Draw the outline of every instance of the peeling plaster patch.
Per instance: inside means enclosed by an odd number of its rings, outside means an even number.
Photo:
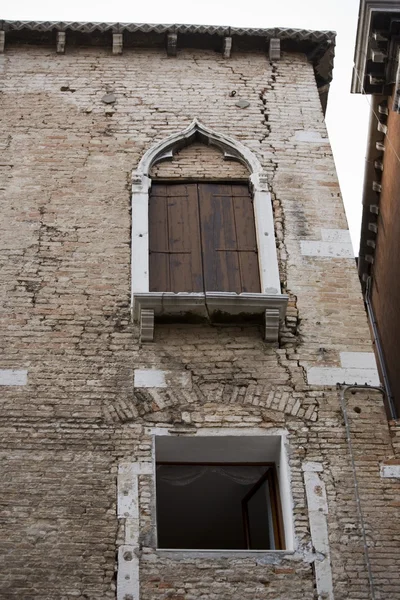
[[[327,521],[328,508],[325,485],[318,473],[324,469],[320,463],[304,463],[303,468],[311,534],[312,541],[316,556],[315,561],[315,569],[318,597],[327,600],[334,600],[330,554]]]
[[[366,384],[376,386],[380,385],[379,375],[376,369],[347,369],[336,367],[312,367],[307,370],[307,380],[309,385],[319,385],[334,386],[338,383],[353,384]]]
[[[294,138],[296,142],[300,142],[321,143],[328,144],[329,142],[328,138],[323,138],[319,132],[315,131],[296,131]]]
[[[0,386],[23,386],[27,385],[27,377],[28,371],[26,370],[1,369],[0,370]]]
[[[184,387],[191,387],[191,374],[186,371],[167,371],[152,369],[136,369],[134,372],[134,388],[163,388],[177,386],[181,388]]]
[[[377,370],[377,367],[375,358],[374,353],[362,352],[341,352],[340,354],[341,366],[346,369],[366,369]]]
[[[380,466],[380,476],[383,478],[387,478],[400,479],[400,464],[384,464]]]
[[[351,243],[320,241],[316,241],[300,240],[301,248],[301,254],[304,256],[334,258],[354,258],[353,248]]]

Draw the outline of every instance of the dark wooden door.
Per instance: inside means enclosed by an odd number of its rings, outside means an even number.
[[[149,218],[150,228],[149,240],[150,254],[150,291],[195,292],[209,291],[246,292],[260,292],[260,282],[252,199],[247,185],[206,183],[202,184],[163,184],[153,183],[150,198]]]

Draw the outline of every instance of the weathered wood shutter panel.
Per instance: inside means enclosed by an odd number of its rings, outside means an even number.
[[[248,292],[260,292],[260,281],[253,208],[250,193],[246,185],[211,184],[198,184],[205,290],[207,291]]]
[[[196,184],[168,185],[153,183],[150,196],[149,216],[150,230],[149,236],[150,264],[150,291],[167,292],[200,292],[204,291],[202,268],[197,188]]]
[[[150,254],[150,291],[169,292],[201,292],[206,291],[247,292],[260,292],[260,281],[253,208],[250,193],[246,185],[214,184],[210,183],[198,184],[163,184],[153,183],[150,196],[149,218],[150,226],[149,240]]]

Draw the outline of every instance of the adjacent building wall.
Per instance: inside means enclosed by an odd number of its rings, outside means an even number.
[[[211,600],[349,598],[370,599],[370,585],[354,492],[352,465],[335,382],[376,381],[370,338],[331,151],[312,68],[302,53],[283,54],[280,62],[270,63],[264,52],[233,52],[231,60],[211,50],[183,49],[172,59],[161,49],[127,48],[122,56],[111,56],[107,48],[70,47],[62,57],[46,46],[10,46],[0,60],[2,79],[1,231],[2,351],[0,368],[7,370],[1,389],[2,502],[7,506],[1,534],[0,594],[2,598],[91,599],[150,600]],[[156,325],[155,343],[139,344],[138,327],[131,322],[130,291],[130,175],[147,149],[155,142],[186,127],[196,117],[211,129],[235,137],[256,154],[268,175],[273,201],[282,288],[291,297],[279,347],[263,342],[260,326]],[[235,555],[170,554],[155,550],[153,439],[156,433],[189,435],[211,429],[243,431],[243,435],[284,432],[290,482],[289,499],[293,504],[294,552]],[[400,598],[397,569],[393,557],[398,550],[398,480],[381,478],[379,465],[394,454],[380,394],[370,392],[346,397],[373,575],[380,598]],[[149,374],[146,385],[134,385],[135,370],[162,371],[161,377]],[[108,106],[101,101],[106,93],[114,92],[117,102]],[[317,527],[318,509],[321,505],[325,528]],[[26,372],[10,384],[10,370]],[[249,101],[247,109],[235,106],[239,98]],[[200,151],[195,160],[208,160],[208,153]],[[159,175],[174,164],[157,167]]]
[[[392,97],[388,102],[389,112],[383,162],[382,187],[379,203],[378,232],[377,236],[375,256],[372,274],[372,289],[371,298],[383,351],[391,389],[398,412],[400,413],[400,377],[399,373],[400,355],[398,340],[400,329],[400,283],[398,258],[400,253],[400,171],[399,167],[400,145],[400,115],[392,110],[393,102]]]

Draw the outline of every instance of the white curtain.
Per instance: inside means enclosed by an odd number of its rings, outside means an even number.
[[[242,485],[246,485],[255,484],[269,468],[268,466],[250,466],[242,465],[236,466],[204,465],[157,465],[157,480],[176,486],[184,486],[189,485],[202,477],[206,474],[215,473],[236,483]]]

